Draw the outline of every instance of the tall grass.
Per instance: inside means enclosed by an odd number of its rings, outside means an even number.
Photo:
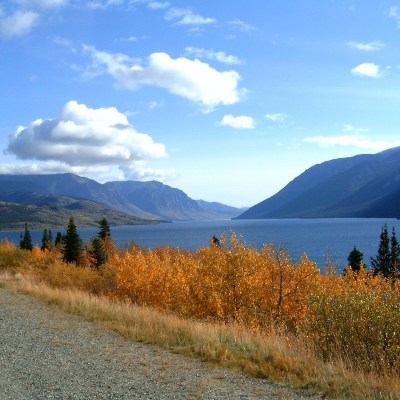
[[[86,319],[111,329],[127,338],[145,343],[153,344],[177,353],[198,358],[225,367],[242,371],[250,376],[267,379],[271,381],[289,384],[298,389],[322,392],[325,397],[356,399],[396,399],[400,386],[389,380],[382,380],[373,375],[365,376],[348,370],[340,363],[324,363],[313,355],[301,340],[286,337],[272,329],[266,333],[262,334],[247,330],[236,325],[227,325],[212,323],[202,323],[159,312],[150,308],[136,306],[126,302],[114,302],[105,297],[93,295],[73,289],[52,288],[42,283],[36,283],[31,279],[18,275],[13,277],[2,274],[0,278],[0,282],[5,286],[34,296],[46,303],[57,305],[67,312],[82,316]]]
[[[289,383],[296,386],[317,389],[331,395],[340,395],[346,398],[400,398],[400,285],[365,273],[340,276],[333,274],[322,276],[315,265],[305,256],[300,264],[293,264],[284,250],[266,246],[259,252],[232,236],[222,247],[211,246],[194,253],[167,248],[148,251],[135,247],[113,252],[106,265],[99,269],[65,264],[57,252],[42,252],[37,248],[31,253],[22,251],[6,241],[0,244],[0,271],[20,272],[17,286],[50,302],[55,302],[70,312],[74,312],[112,328],[132,339],[156,344],[169,349],[242,370],[251,375]]]

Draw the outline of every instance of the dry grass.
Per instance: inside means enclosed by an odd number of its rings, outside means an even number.
[[[230,326],[185,320],[172,315],[167,315],[151,309],[121,302],[112,302],[106,298],[71,289],[51,288],[20,275],[15,276],[4,274],[0,276],[0,286],[7,287],[36,297],[48,304],[55,304],[67,312],[82,316],[86,319],[111,329],[130,339],[159,346],[178,353],[199,358],[222,366],[244,371],[251,376],[265,378],[271,381],[286,383],[298,388],[321,392],[327,397],[337,397],[349,399],[398,399],[400,391],[398,381],[348,371],[342,364],[333,364],[323,363],[312,355],[312,351],[306,348],[299,339],[287,338],[272,331],[262,335],[247,331],[234,325]]]

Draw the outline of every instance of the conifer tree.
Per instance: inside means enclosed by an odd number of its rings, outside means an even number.
[[[63,243],[64,239],[63,234],[62,236],[61,232],[57,232],[56,237],[54,243],[57,247],[57,245],[61,245]]]
[[[98,237],[103,240],[104,240],[111,237],[111,230],[108,222],[106,218],[103,218],[99,223],[100,232],[98,233]]]
[[[105,263],[107,259],[107,255],[104,246],[104,242],[101,238],[96,237],[91,240],[92,249],[89,251],[90,253],[94,259],[94,265],[97,269],[98,268]]]
[[[395,231],[395,229],[393,226],[392,230],[391,243],[391,247],[390,251],[392,267],[391,265],[391,274],[394,278],[399,277],[400,269],[400,245],[397,239]]]
[[[25,228],[23,237],[21,241],[20,242],[20,248],[26,250],[32,251],[33,247],[32,242],[30,231],[29,231],[27,223],[25,223]]]
[[[371,259],[371,264],[375,274],[381,273],[385,276],[389,276],[391,268],[390,264],[390,243],[387,224],[383,226],[380,236],[380,241],[378,249],[378,253],[376,257]]]
[[[388,277],[394,278],[398,271],[400,264],[400,246],[397,239],[394,226],[392,230],[392,235],[389,240],[388,228],[386,224],[382,230],[380,237],[380,242],[377,255],[375,258],[371,258],[371,263],[375,274],[381,273],[383,276]]]
[[[52,245],[52,238],[51,231],[47,231],[47,229],[44,229],[42,237],[42,242],[41,249],[42,251],[46,250],[50,250]]]
[[[78,263],[80,258],[81,254],[82,245],[80,237],[77,231],[77,227],[72,217],[71,217],[68,224],[66,234],[63,239],[64,241],[63,260],[68,263]]]
[[[353,249],[350,253],[348,257],[348,264],[351,269],[355,272],[359,272],[362,268],[366,268],[363,262],[363,253],[356,248],[356,246],[355,245]]]

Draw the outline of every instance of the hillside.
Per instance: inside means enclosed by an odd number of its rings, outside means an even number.
[[[161,221],[166,220],[197,220],[226,218],[226,209],[221,213],[204,208],[182,191],[155,181],[147,182],[126,181],[112,182],[101,184],[91,179],[67,173],[68,174],[34,175],[0,175],[0,194],[15,193],[37,193],[56,196],[64,196],[93,201],[106,207],[140,219]],[[236,209],[235,215],[240,215],[240,210]],[[37,204],[27,202],[22,204]]]
[[[239,215],[247,209],[248,208],[239,208],[228,206],[224,204],[217,202],[210,202],[203,200],[197,200],[198,205],[207,212],[212,213],[220,217],[224,217],[228,219],[235,217]]]
[[[121,212],[113,210],[95,202],[62,196],[49,195],[38,193],[14,192],[8,193],[0,193],[0,229],[15,230],[23,228],[26,221],[31,229],[56,228],[63,228],[70,217],[73,216],[75,221],[80,227],[97,226],[99,221],[105,217],[111,225],[126,225],[154,223],[156,221],[143,220]]]
[[[296,178],[275,195],[259,203],[240,215],[239,219],[276,218],[358,217],[400,217],[400,148],[394,148],[377,154],[367,155],[360,155],[348,158],[331,160],[314,166],[307,170]]]

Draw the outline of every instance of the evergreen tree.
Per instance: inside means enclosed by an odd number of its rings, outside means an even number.
[[[56,237],[54,243],[56,246],[62,243],[63,243],[63,234],[62,236],[61,232],[57,232]]]
[[[392,229],[391,244],[390,254],[391,258],[391,274],[392,278],[399,277],[400,269],[400,245],[397,239],[395,231],[395,230],[394,226]]]
[[[91,242],[92,248],[89,252],[93,256],[95,261],[94,265],[97,269],[98,268],[106,262],[107,258],[106,252],[104,246],[104,241],[98,237],[94,237]]]
[[[27,223],[25,223],[25,228],[23,237],[21,241],[20,242],[20,248],[26,250],[32,251],[33,247],[32,242],[30,231],[29,231]]]
[[[48,250],[50,250],[52,245],[52,242],[51,231],[48,232],[47,229],[44,229],[42,237],[42,241],[41,250],[43,251],[47,249]]]
[[[382,229],[380,237],[380,241],[377,255],[375,258],[371,257],[371,264],[373,268],[375,274],[382,273],[383,276],[388,277],[392,275],[393,271],[393,267],[391,254],[390,247],[390,243],[387,224]]]
[[[359,272],[362,268],[366,268],[363,262],[363,253],[356,248],[356,246],[355,245],[353,249],[350,253],[348,257],[348,264],[351,269],[355,272]]]
[[[75,263],[79,262],[81,254],[82,245],[80,237],[77,231],[77,227],[72,217],[71,217],[68,224],[66,234],[63,238],[64,245],[63,256],[63,260],[68,263]]]
[[[111,230],[108,222],[106,218],[103,218],[99,223],[100,232],[98,233],[98,237],[103,240],[104,240],[111,237]]]

